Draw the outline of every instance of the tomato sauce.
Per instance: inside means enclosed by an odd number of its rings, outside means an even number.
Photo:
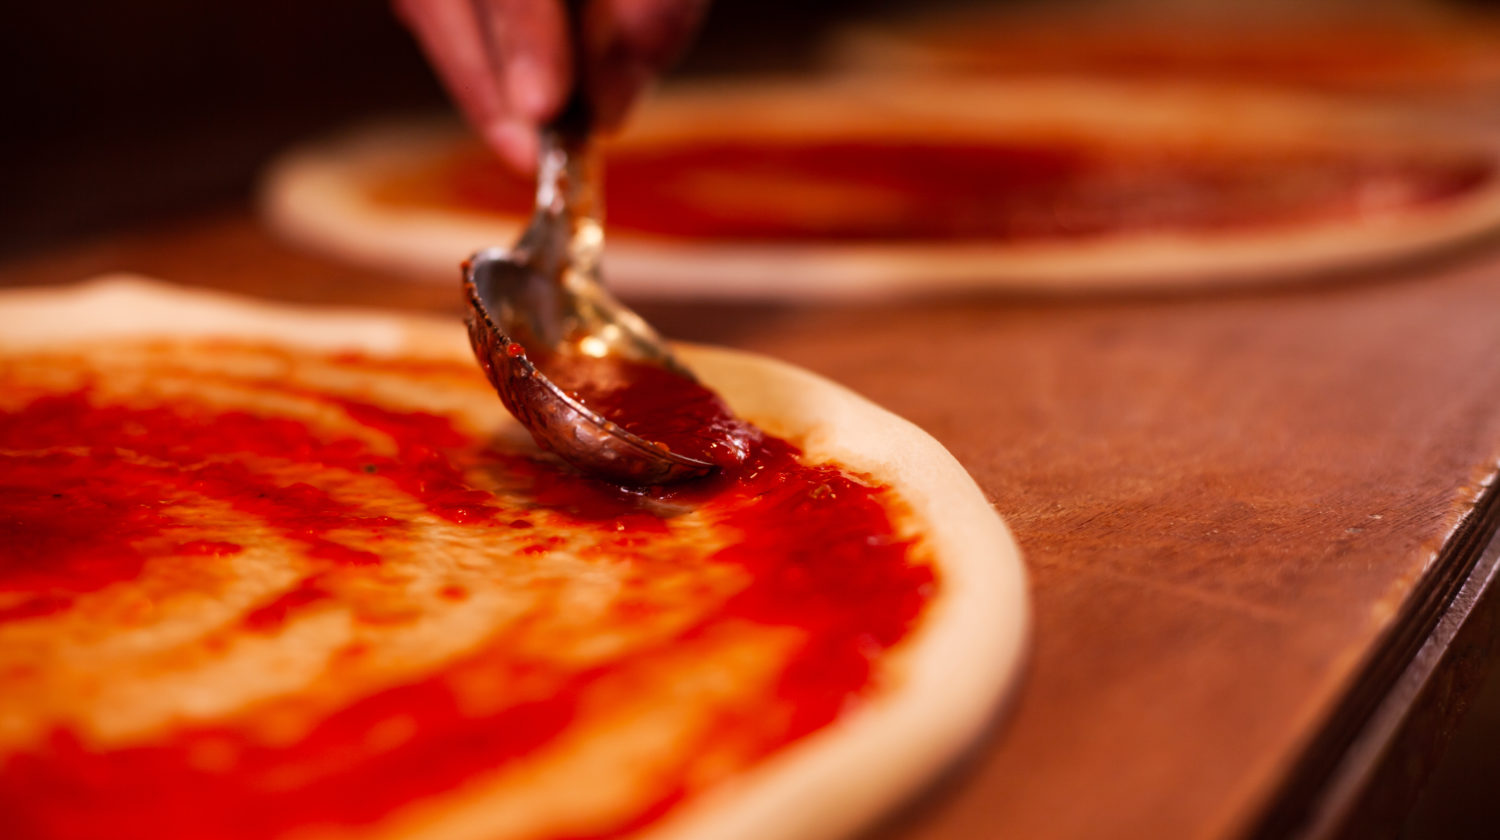
[[[934,573],[892,523],[887,492],[833,465],[804,465],[795,444],[756,433],[744,462],[701,482],[644,492],[629,491],[575,474],[547,457],[509,452],[463,431],[447,417],[329,395],[322,401],[390,445],[264,412],[220,409],[188,399],[148,405],[114,403],[86,388],[38,398],[0,417],[0,599],[0,622],[44,621],[66,611],[81,594],[128,585],[154,564],[207,568],[240,557],[241,546],[201,522],[183,521],[181,505],[204,499],[228,507],[300,548],[313,571],[280,595],[243,615],[243,632],[265,637],[338,598],[340,577],[379,575],[383,546],[398,545],[412,525],[308,475],[377,477],[438,520],[469,529],[501,529],[537,537],[531,545],[545,550],[547,536],[533,526],[539,510],[562,517],[569,527],[609,533],[627,558],[667,526],[665,510],[690,508],[719,519],[735,538],[702,561],[744,571],[745,587],[662,647],[629,654],[648,658],[695,639],[714,623],[739,622],[796,630],[804,640],[784,663],[770,695],[745,698],[745,708],[789,710],[777,726],[759,719],[752,760],[827,725],[873,688],[875,659],[910,633],[936,590]],[[125,747],[99,748],[65,727],[37,747],[0,755],[0,809],[7,838],[269,838],[311,825],[358,827],[543,750],[573,723],[583,696],[633,663],[618,660],[577,671],[516,655],[499,638],[425,676],[359,698],[323,716],[293,743],[268,743],[256,732],[253,710],[213,723],[182,725]],[[682,766],[621,818],[587,836],[612,837],[656,818],[708,783],[685,755]],[[476,709],[459,702],[459,686],[485,674],[524,672],[549,690]],[[475,480],[476,471],[496,471],[528,500],[523,506],[498,497]],[[729,716],[721,722],[727,737],[747,722]],[[460,603],[468,593],[450,585],[441,596]],[[359,368],[374,363],[343,356],[340,363]]]
[[[675,453],[724,468],[735,468],[744,462],[754,430],[737,418],[717,394],[694,381],[657,366],[608,357],[603,359],[579,355],[555,355],[540,365],[543,372],[556,385],[607,420],[618,424],[622,429]]]
[[[1444,156],[1378,151],[1266,151],[1254,154],[1228,149],[1115,148],[1071,140],[942,140],[892,137],[781,143],[706,138],[689,144],[613,149],[607,167],[609,229],[626,233],[716,240],[972,240],[997,242],[1082,239],[1124,233],[1162,231],[1229,231],[1343,220],[1354,221],[1460,199],[1494,182],[1496,165],[1485,156]],[[530,213],[534,186],[473,145],[421,168],[391,173],[369,189],[371,199],[389,206],[454,209],[515,216]]]
[[[159,530],[166,521],[147,484],[153,473],[150,469],[122,468],[117,473],[123,480],[93,485],[89,476],[109,459],[58,451],[57,453],[0,454],[0,554],[0,592],[11,595],[8,606],[0,607],[0,621],[24,619],[66,609],[75,595],[136,577],[146,558],[132,543]],[[0,432],[0,450],[7,448]]]

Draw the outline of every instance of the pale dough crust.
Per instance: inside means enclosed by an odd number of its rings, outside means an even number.
[[[811,840],[840,837],[868,824],[921,788],[982,735],[1017,681],[1028,624],[1026,585],[1018,550],[1006,527],[959,464],[937,442],[916,427],[833,383],[788,365],[737,351],[685,346],[683,358],[739,412],[777,433],[799,437],[810,459],[836,461],[891,485],[910,507],[935,556],[943,587],[920,627],[892,660],[891,688],[831,726],[792,745],[735,779],[680,807],[638,836],[655,840],[747,840],[771,837]],[[250,301],[225,294],[185,290],[135,277],[102,278],[67,290],[19,290],[0,293],[0,350],[27,351],[61,347],[80,340],[144,337],[249,339],[323,351],[344,350],[421,359],[468,359],[470,352],[460,324],[384,313],[312,309]],[[456,838],[484,836],[485,809],[468,804],[403,836]]]
[[[610,240],[606,278],[622,294],[651,297],[750,299],[878,299],[999,289],[1035,292],[1209,288],[1322,277],[1411,258],[1465,242],[1500,226],[1500,187],[1493,185],[1460,199],[1356,221],[1346,219],[1261,229],[1117,234],[1086,239],[1019,242],[734,243],[618,236]],[[764,82],[676,89],[649,103],[619,143],[629,145],[713,135],[752,136],[769,143],[807,136],[861,136],[921,125],[926,137],[1093,137],[1118,147],[1195,146],[1254,150],[1305,149],[1459,152],[1496,157],[1494,143],[1433,135],[1394,114],[1342,106],[1329,101],[1224,85],[1034,81],[841,79],[818,82]],[[269,169],[262,184],[261,207],[270,226],[293,241],[351,261],[448,283],[457,273],[459,260],[481,247],[513,242],[522,222],[451,209],[391,210],[366,199],[366,184],[376,173],[430,161],[460,141],[463,129],[448,121],[426,120],[369,125],[289,152]]]

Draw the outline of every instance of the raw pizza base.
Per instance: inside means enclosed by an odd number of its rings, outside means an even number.
[[[806,839],[841,837],[866,825],[918,790],[981,736],[1017,680],[1028,620],[1024,575],[1016,544],[981,492],[952,456],[923,431],[839,386],[789,365],[737,351],[684,345],[683,358],[740,413],[775,433],[799,440],[809,459],[835,461],[894,487],[925,533],[942,580],[942,591],[911,638],[893,653],[891,685],[858,710],[680,806],[636,836],[658,840],[757,840],[768,837]],[[466,336],[458,323],[379,313],[311,309],[255,302],[217,293],[185,290],[122,275],[63,290],[19,290],[0,293],[0,352],[45,350],[78,342],[139,337],[243,339],[317,351],[349,351],[417,359],[470,359]],[[482,815],[457,816],[441,834],[423,833],[410,836],[477,837]]]
[[[1500,226],[1500,186],[1492,184],[1463,198],[1364,220],[1339,219],[1263,229],[1116,234],[1029,242],[761,242],[699,241],[620,235],[610,238],[605,276],[618,292],[630,296],[717,299],[878,299],[999,289],[1038,292],[1212,288],[1328,276],[1415,257],[1463,243]],[[920,125],[927,137],[1092,138],[1120,148],[1196,147],[1265,150],[1460,152],[1494,160],[1500,153],[1489,140],[1435,136],[1396,114],[1245,87],[1165,83],[948,79],[922,81],[848,78],[816,82],[765,82],[677,89],[646,105],[619,143],[626,146],[725,135],[788,143],[800,137],[876,137]],[[339,258],[450,283],[461,258],[483,247],[515,241],[523,221],[457,209],[383,207],[367,198],[368,185],[384,171],[418,169],[464,141],[464,130],[451,120],[426,119],[373,124],[291,151],[271,166],[262,183],[261,206],[268,225],[292,241]]]

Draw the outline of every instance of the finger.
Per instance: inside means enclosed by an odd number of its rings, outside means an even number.
[[[495,69],[471,0],[395,0],[394,9],[414,34],[443,82],[468,119],[490,147],[511,165],[527,172],[535,165],[536,142],[533,129],[517,116]]]
[[[395,9],[415,35],[445,86],[470,119],[478,126],[511,118],[508,102],[492,67],[470,0],[395,0]]]
[[[695,33],[707,5],[706,0],[594,0],[589,14],[597,16],[606,35],[616,42],[616,46],[637,61],[655,70],[665,69],[677,58]]]
[[[539,134],[536,126],[529,121],[515,120],[509,120],[501,122],[494,122],[479,129],[486,145],[504,159],[506,163],[519,172],[529,175],[536,169],[539,151]]]
[[[556,114],[573,83],[573,74],[565,12],[559,0],[479,0],[475,4],[508,99],[518,118],[538,126]]]
[[[591,18],[588,33],[590,95],[596,110],[596,119],[603,129],[617,126],[645,87],[663,70],[676,60],[696,31],[707,5],[706,0],[594,0],[589,11]]]

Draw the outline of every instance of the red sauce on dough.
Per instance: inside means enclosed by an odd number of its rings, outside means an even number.
[[[732,240],[1050,240],[1166,230],[1236,230],[1382,217],[1468,196],[1496,180],[1496,165],[1487,157],[1368,151],[1265,151],[1257,154],[1229,149],[1132,149],[1066,140],[941,140],[891,137],[788,143],[711,139],[675,146],[612,149],[608,168],[610,229],[649,235]],[[489,214],[526,215],[533,201],[533,185],[475,146],[419,170],[393,174],[370,190],[374,200],[397,206],[456,208]]]
[[[65,609],[76,595],[118,582],[131,580],[138,574],[146,558],[132,543],[159,531],[166,521],[148,483],[152,471],[121,465],[116,475],[126,480],[95,484],[89,477],[109,462],[109,457],[58,451],[53,453],[0,454],[0,595],[7,596],[8,605],[0,606],[0,621],[23,619]],[[8,448],[0,430],[0,451]]]
[[[371,501],[353,501],[335,492],[340,474],[378,475],[441,521],[534,534],[531,520],[469,481],[475,469],[502,470],[533,502],[580,528],[604,531],[625,551],[664,526],[662,507],[690,505],[712,511],[739,539],[704,560],[748,571],[746,588],[669,644],[688,643],[710,623],[744,621],[800,630],[805,641],[786,665],[771,696],[748,699],[744,714],[720,720],[721,730],[761,756],[834,720],[871,685],[871,660],[908,634],[934,590],[933,573],[894,532],[881,492],[835,467],[802,464],[795,445],[759,434],[742,466],[701,482],[642,494],[581,477],[552,462],[496,451],[439,416],[328,397],[350,420],[388,436],[396,451],[278,417],[188,403],[144,407],[107,404],[86,390],[40,398],[0,419],[0,597],[13,604],[3,621],[46,620],[86,593],[124,585],[160,564],[203,566],[232,561],[240,549],[191,517],[185,504],[224,504],[303,549],[314,571],[287,592],[243,617],[248,633],[267,634],[338,597],[339,577],[380,574],[382,545],[395,544],[409,525]],[[503,638],[411,683],[370,694],[328,714],[293,743],[266,743],[249,724],[186,725],[137,745],[101,750],[67,729],[55,731],[45,746],[0,757],[0,808],[7,838],[265,838],[312,824],[355,827],[534,753],[569,726],[585,693],[629,661],[577,672],[507,654]],[[656,817],[709,781],[688,765],[618,823],[588,834],[614,837]],[[495,699],[483,709],[458,702],[459,687],[491,673],[522,673],[550,688],[534,696]],[[762,713],[773,705],[792,710],[784,719]],[[317,467],[306,480],[287,464]]]

